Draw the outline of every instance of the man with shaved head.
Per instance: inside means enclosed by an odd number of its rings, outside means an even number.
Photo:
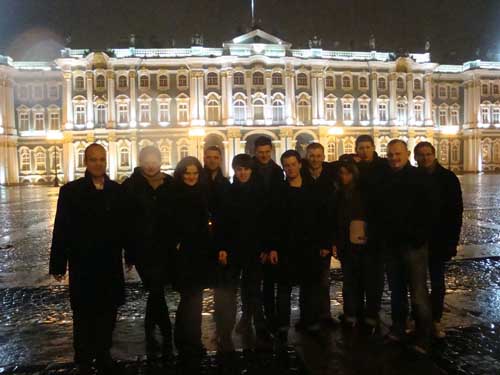
[[[86,169],[84,177],[68,183],[60,189],[52,241],[49,272],[58,282],[63,281],[69,270],[69,286],[71,307],[73,311],[73,338],[75,361],[81,374],[90,374],[94,359],[99,374],[113,374],[116,370],[110,354],[112,336],[117,314],[117,308],[124,303],[124,279],[122,257],[122,251],[127,233],[124,220],[124,202],[122,190],[119,184],[110,180],[106,173],[107,160],[105,147],[94,143],[87,147],[84,158]]]
[[[430,235],[429,219],[430,199],[426,184],[427,178],[423,173],[409,163],[410,153],[405,142],[399,139],[394,139],[387,145],[387,157],[390,170],[387,176],[382,182],[379,203],[379,228],[384,244],[387,272],[391,297],[391,305],[392,327],[388,338],[394,341],[403,340],[408,316],[408,290],[411,296],[411,303],[416,322],[416,341],[413,346],[416,351],[423,354],[427,353],[430,343],[432,324],[432,316],[427,284],[428,242]]]

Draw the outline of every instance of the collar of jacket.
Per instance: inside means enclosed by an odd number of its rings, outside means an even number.
[[[219,182],[224,180],[225,178],[220,167],[218,168],[214,179],[211,178],[211,174],[212,172],[205,167],[203,169],[204,173],[206,176],[207,180],[209,183],[214,182]]]
[[[92,177],[88,171],[86,169],[84,177],[87,184],[89,188],[93,190],[97,190],[92,180]],[[105,173],[104,178],[103,190],[107,190],[109,188],[111,180],[107,174],[106,175]]]
[[[408,161],[406,165],[402,168],[401,169],[396,171],[391,168],[391,174],[394,175],[400,175],[408,173],[410,170],[414,168],[409,161]]]

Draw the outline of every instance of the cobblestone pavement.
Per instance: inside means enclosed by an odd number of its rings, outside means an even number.
[[[450,262],[447,282],[448,290],[444,323],[447,333],[447,338],[434,345],[433,353],[427,358],[417,357],[403,347],[386,345],[381,338],[370,339],[344,333],[338,328],[318,338],[300,335],[292,330],[290,340],[292,346],[286,360],[264,353],[242,352],[237,373],[322,374],[334,373],[339,374],[500,374],[500,191],[500,176],[489,175],[475,176],[461,176],[465,200],[464,227],[459,255],[455,261]],[[17,188],[0,188],[0,319],[0,373],[35,374],[72,374],[71,323],[67,285],[53,282],[47,275],[47,261],[57,194],[57,189],[46,187],[21,187]],[[127,304],[121,309],[115,337],[114,356],[121,361],[124,374],[145,374],[142,321],[145,297],[135,274],[129,274],[127,285]],[[211,353],[215,350],[212,295],[209,290],[205,294],[203,324],[204,343]],[[341,313],[341,273],[335,266],[332,272],[332,308],[336,316]],[[208,374],[219,373],[220,368],[213,354],[206,359],[203,371]],[[386,291],[383,302],[383,319],[386,326],[390,323],[389,310],[389,297]],[[168,300],[173,319],[178,296],[169,289]],[[173,368],[153,368],[149,373],[173,374]],[[297,317],[297,294],[294,292],[293,317]],[[235,336],[237,347],[244,348],[243,343]]]

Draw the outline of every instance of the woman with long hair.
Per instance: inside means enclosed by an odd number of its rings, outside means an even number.
[[[199,365],[201,359],[205,352],[201,340],[203,289],[209,286],[209,277],[212,273],[212,267],[215,262],[210,243],[210,224],[206,185],[202,180],[202,167],[198,159],[191,157],[186,157],[179,162],[174,173],[172,212],[174,237],[173,250],[175,261],[174,287],[180,294],[180,300],[176,315],[174,339],[180,358],[181,365],[186,366],[194,373]]]

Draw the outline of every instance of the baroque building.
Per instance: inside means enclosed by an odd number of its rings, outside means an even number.
[[[355,138],[362,133],[374,136],[378,153],[384,157],[389,139],[399,138],[408,142],[410,148],[420,141],[427,140],[436,146],[440,163],[458,172],[500,171],[500,63],[476,60],[459,65],[442,65],[432,62],[429,53],[400,56],[391,53],[322,50],[320,40],[312,40],[308,49],[293,49],[291,44],[258,29],[223,43],[222,48],[206,48],[194,39],[191,48],[144,49],[128,48],[89,53],[85,50],[64,49],[57,60],[49,62],[23,62],[0,55],[0,184],[51,182],[56,174],[66,181],[82,176],[84,169],[83,151],[89,143],[101,143],[108,151],[108,171],[111,178],[121,180],[130,174],[136,165],[140,148],[154,144],[161,150],[163,169],[170,170],[186,155],[201,157],[205,146],[216,145],[222,149],[226,173],[233,155],[243,152],[252,153],[253,140],[260,135],[268,135],[274,142],[276,160],[284,150],[293,148],[302,153],[309,142],[317,141],[324,144],[328,160],[336,160],[342,153],[353,153]]]

